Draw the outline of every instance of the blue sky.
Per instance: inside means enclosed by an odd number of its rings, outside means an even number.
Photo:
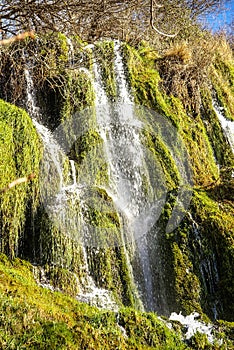
[[[213,29],[211,30],[216,31],[220,29],[221,28],[228,30],[229,25],[234,18],[234,0],[232,0],[225,5],[226,9],[226,10],[219,14],[214,14],[207,16],[206,20],[208,28]]]

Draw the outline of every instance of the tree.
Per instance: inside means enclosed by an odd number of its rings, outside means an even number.
[[[27,31],[34,30],[41,33],[50,30],[63,32],[67,34],[75,33],[91,39],[102,36],[120,37],[124,34],[134,33],[138,35],[144,31],[150,31],[150,26],[160,34],[165,31],[168,35],[178,32],[191,18],[195,19],[197,16],[213,10],[225,2],[224,0],[168,0],[164,1],[148,0],[131,0],[127,1],[109,0],[46,0],[13,0],[2,0],[0,3],[0,25],[3,38],[17,34],[21,31]]]
[[[31,32],[27,32],[21,33],[12,37],[0,40],[0,45],[7,45],[11,43],[24,40],[29,37],[33,39],[35,38],[35,35],[33,31],[29,31]]]
[[[233,19],[228,29],[227,34],[227,38],[230,45],[233,51],[234,51],[234,21]]]

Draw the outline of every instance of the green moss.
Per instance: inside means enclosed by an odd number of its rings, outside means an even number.
[[[88,107],[93,106],[94,102],[94,94],[93,87],[91,82],[90,77],[88,77],[86,72],[79,70],[74,70],[74,71],[66,73],[65,78],[66,76],[66,81],[64,84],[64,89],[61,93],[63,94],[63,104],[60,111],[61,119],[62,121],[66,121],[70,118],[75,118],[75,114]]]
[[[160,81],[160,77],[158,72],[154,69],[150,63],[151,59],[147,60],[144,56],[144,60],[139,53],[128,45],[124,46],[124,52],[129,70],[129,77],[132,89],[135,99],[136,103],[150,108],[154,108],[158,112],[168,116],[170,115],[167,104],[164,100],[161,92],[159,91],[158,86]]]
[[[103,80],[105,83],[105,90],[108,97],[111,101],[115,101],[116,99],[117,94],[115,77],[114,72],[114,42],[112,41],[101,41],[96,44],[95,55],[94,59],[98,62],[99,67],[101,67],[101,73]]]
[[[209,343],[206,335],[197,332],[194,336],[190,339],[189,344],[191,344],[194,348],[202,350],[204,349],[208,350],[209,349],[213,349],[213,346]]]
[[[80,291],[80,282],[75,273],[70,271],[67,269],[55,267],[51,267],[47,265],[48,272],[45,269],[45,273],[47,273],[52,286],[53,285],[55,288],[59,288],[60,291],[64,292],[69,295],[75,297]]]
[[[193,219],[189,216],[185,218],[178,228],[173,232],[167,235],[168,244],[168,260],[173,255],[172,271],[174,278],[173,286],[175,293],[177,306],[179,310],[184,310],[185,313],[189,313],[195,310],[201,313],[206,313],[209,317],[213,318],[213,314],[211,310],[216,306],[219,317],[224,317],[231,320],[233,312],[232,307],[228,301],[233,293],[233,273],[231,267],[233,263],[233,227],[234,223],[233,218],[233,208],[227,203],[222,204],[215,201],[212,193],[203,191],[195,191],[191,202],[190,209]]]
[[[167,189],[170,190],[178,186],[180,175],[177,168],[174,160],[167,146],[162,140],[159,134],[148,133],[145,129],[143,133],[144,135],[144,142],[145,146],[149,149],[152,155],[155,159],[155,163],[154,166],[158,163],[160,164],[160,168],[163,172],[167,186]]]
[[[13,349],[17,348],[42,349],[48,348],[53,349],[111,349],[115,348],[122,349],[153,349],[157,348],[168,349],[187,349],[186,345],[182,342],[180,337],[173,331],[168,329],[166,325],[153,314],[140,313],[130,309],[123,309],[118,313],[103,311],[78,302],[71,298],[58,292],[52,292],[37,286],[33,278],[31,265],[19,260],[10,261],[2,255],[0,261],[0,312],[1,316],[0,333],[0,346],[4,348]],[[120,327],[125,327],[126,336]]]
[[[169,336],[170,332],[167,328],[164,323],[159,321],[155,314],[151,313],[145,314],[136,312],[130,309],[127,309],[120,312],[119,323],[121,326],[125,328],[127,336],[129,337],[132,344],[134,344],[133,339],[138,343],[140,348],[145,349],[152,347],[156,349],[162,348],[167,349],[173,349],[173,345],[177,349],[185,349],[187,348],[185,344],[181,344],[178,340],[179,336],[177,339]],[[157,328],[157,332],[153,331]]]
[[[204,126],[202,120],[199,116],[195,119],[188,116],[185,112],[181,103],[177,98],[171,97],[172,113],[177,116],[177,120],[179,121],[179,129],[178,131],[184,145],[188,153],[188,157],[190,161],[190,166],[193,172],[193,179],[195,184],[206,184],[218,177],[218,171],[213,154],[213,151],[211,146]]]
[[[234,66],[233,61],[225,61],[218,56],[215,60],[213,69],[212,82],[217,95],[218,100],[225,111],[226,117],[230,119],[230,120],[234,120],[234,82]]]
[[[99,185],[103,186],[108,183],[109,176],[108,173],[108,165],[106,160],[103,154],[103,141],[98,132],[95,130],[93,125],[89,125],[91,126],[80,135],[82,136],[77,136],[75,141],[69,154],[70,158],[75,160],[78,171],[78,180],[82,182],[86,179],[85,182],[91,186]],[[88,110],[87,117],[90,113]]]
[[[229,301],[234,291],[233,274],[234,251],[233,236],[234,219],[233,218],[233,207],[223,204],[219,203],[213,199],[208,191],[208,194],[203,191],[195,192],[195,195],[192,202],[191,212],[192,211],[196,221],[199,225],[201,237],[204,237],[201,243],[204,251],[204,256],[208,258],[214,254],[216,258],[216,262],[218,267],[219,280],[216,289],[216,295],[223,305],[219,311],[220,317],[225,317],[231,320],[233,313],[233,308]],[[207,308],[208,305],[205,305],[207,301],[207,295],[204,295],[202,301],[204,307]]]
[[[67,38],[65,34],[59,33],[57,34],[58,42],[61,53],[58,57],[59,61],[63,61],[67,62],[68,61],[69,47],[67,40]]]
[[[174,265],[173,263],[175,274],[175,286],[177,302],[181,305],[182,309],[188,314],[189,314],[195,310],[201,313],[200,300],[200,285],[199,281],[197,277],[193,272],[193,268],[192,264],[187,255],[188,253],[185,249],[181,250],[177,243],[173,243],[173,247],[172,249],[174,260]],[[181,231],[180,233],[181,237],[183,235]],[[186,239],[186,232],[184,237]]]
[[[35,212],[37,200],[39,165],[42,151],[40,143],[35,129],[29,116],[22,110],[5,102],[0,101],[0,151],[1,155],[0,176],[0,188],[2,189],[16,179],[27,176],[33,173],[37,176],[32,182],[23,183],[1,194],[0,202],[1,218],[1,251],[6,253],[10,256],[14,256],[18,250],[19,240],[23,240],[23,233],[29,209]]]
[[[221,320],[218,320],[218,329],[220,333],[220,338],[221,340],[226,337],[228,337],[233,343],[234,341],[234,322],[229,322]]]
[[[88,130],[86,133],[77,138],[75,142],[74,147],[70,152],[71,157],[79,164],[83,162],[82,161],[85,157],[89,155],[91,151],[96,145],[103,144],[103,140],[101,138],[99,134],[96,130]]]
[[[150,108],[161,114],[163,116],[169,121],[178,133],[188,152],[188,156],[190,160],[190,164],[193,171],[194,182],[200,184],[206,184],[218,177],[218,172],[213,155],[213,152],[208,138],[202,121],[199,116],[195,119],[187,114],[180,100],[172,95],[168,96],[164,93],[160,87],[160,82],[162,79],[155,67],[154,58],[142,55],[141,50],[139,52],[127,45],[125,47],[125,54],[129,70],[130,80],[136,103]],[[155,122],[147,121],[153,125]],[[170,164],[168,164],[168,168],[170,168]],[[173,172],[172,167],[171,168],[171,172]]]

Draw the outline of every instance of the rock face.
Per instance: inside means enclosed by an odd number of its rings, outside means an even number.
[[[1,80],[1,97],[9,102],[1,101],[0,110],[1,152],[2,156],[0,188],[4,188],[9,182],[35,172],[36,178],[1,194],[1,252],[11,257],[20,257],[34,264],[36,280],[46,287],[62,291],[90,304],[115,310],[122,305],[153,311],[168,316],[173,312],[205,312],[209,317],[231,320],[234,310],[230,302],[233,291],[233,185],[232,168],[234,163],[233,148],[233,116],[230,102],[233,95],[230,78],[232,66],[230,62],[218,63],[218,56],[212,67],[215,78],[211,78],[209,87],[199,90],[200,110],[193,114],[192,106],[187,106],[178,97],[165,93],[160,83],[168,78],[163,75],[162,63],[158,57],[147,56],[144,47],[136,49],[116,41],[101,41],[89,46],[77,39],[71,40],[60,34],[51,38],[41,38],[31,47],[30,42],[22,53],[20,77],[22,85],[17,98],[13,86]],[[28,111],[21,110],[9,103],[14,103]],[[54,48],[46,52],[46,46]]]

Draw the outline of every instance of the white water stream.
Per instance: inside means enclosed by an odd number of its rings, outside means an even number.
[[[178,314],[174,312],[170,316],[169,320],[173,321],[177,321],[179,322],[187,328],[187,331],[185,335],[185,339],[189,339],[193,336],[198,332],[207,335],[207,338],[210,343],[213,343],[215,339],[213,333],[212,335],[213,327],[213,326],[209,324],[205,324],[204,322],[198,320],[198,319],[200,315],[199,314],[195,312],[187,316],[184,316],[180,313]]]
[[[233,154],[234,152],[234,121],[233,121],[226,119],[224,112],[224,108],[220,107],[216,102],[213,102],[213,107],[216,114],[219,120],[223,130],[231,147]]]
[[[114,42],[114,49],[115,60],[114,60],[116,87],[117,85],[117,103],[113,104],[108,99],[102,79],[100,69],[95,62],[93,66],[95,80],[94,85],[96,96],[96,116],[100,134],[104,142],[104,150],[108,165],[110,181],[109,188],[104,189],[113,200],[119,212],[126,218],[128,237],[129,241],[134,240],[137,248],[144,279],[144,285],[147,303],[147,309],[153,310],[153,292],[150,263],[148,251],[148,244],[146,235],[148,231],[152,226],[153,215],[152,204],[150,209],[149,197],[144,192],[143,177],[149,181],[149,175],[145,162],[144,150],[140,138],[140,133],[142,128],[142,124],[136,116],[134,109],[133,99],[130,93],[125,74],[123,60],[120,52],[121,47],[119,42]],[[153,192],[149,185],[149,191]]]
[[[70,168],[70,184],[64,182],[64,164],[66,160],[66,156],[54,137],[50,130],[39,122],[41,114],[40,108],[37,105],[33,80],[29,70],[25,67],[26,93],[26,104],[28,113],[31,115],[33,122],[43,142],[44,149],[43,158],[43,163],[40,174],[40,189],[42,193],[42,201],[53,223],[57,224],[57,228],[62,231],[69,229],[69,236],[73,239],[78,239],[75,237],[78,227],[81,229],[85,224],[81,212],[77,217],[71,214],[72,207],[67,204],[70,199],[73,205],[78,200],[82,209],[82,195],[81,194],[83,187],[77,183],[77,176],[74,160],[69,160]],[[85,274],[85,278],[81,281],[80,287],[81,291],[77,296],[78,300],[95,306],[117,311],[118,307],[110,292],[102,288],[98,288],[90,274],[87,260],[87,256],[85,248],[81,243],[83,254],[83,264],[82,269]],[[43,268],[35,268],[35,278],[38,279],[38,271],[40,270],[41,281],[37,282],[43,287],[55,290],[46,279]],[[43,252],[40,248],[40,255],[43,256]],[[69,41],[69,45],[73,44]],[[73,58],[73,51],[71,55]]]

